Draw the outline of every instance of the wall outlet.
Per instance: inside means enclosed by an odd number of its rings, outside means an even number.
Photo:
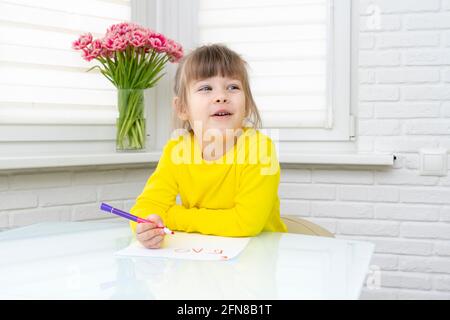
[[[448,165],[447,167],[448,154],[447,149],[440,148],[436,149],[420,149],[420,175],[439,176],[447,176]]]

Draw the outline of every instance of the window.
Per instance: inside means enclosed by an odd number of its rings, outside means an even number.
[[[351,13],[350,0],[245,0],[198,0],[198,31],[194,44],[223,43],[240,53],[249,64],[251,84],[256,103],[261,113],[264,128],[278,130],[267,130],[271,132],[276,131],[279,139],[287,147],[291,141],[347,141],[351,138],[350,93],[350,67]],[[285,151],[295,151],[295,149],[284,148]]]
[[[13,156],[112,153],[115,149],[116,93],[115,87],[95,69],[87,73],[87,69],[96,64],[86,62],[81,58],[80,53],[71,48],[71,44],[82,33],[91,32],[95,38],[102,36],[110,24],[131,20],[131,2],[126,0],[114,1],[92,1],[88,0],[68,1],[43,1],[18,0],[0,3],[0,72],[1,76],[0,89],[0,156]]]

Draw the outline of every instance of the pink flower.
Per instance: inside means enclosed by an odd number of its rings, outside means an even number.
[[[137,48],[145,46],[147,38],[147,32],[144,30],[138,30],[140,29],[132,31],[131,36],[129,40],[130,44]]]
[[[101,54],[103,50],[102,41],[97,39],[98,40],[95,40],[88,46],[81,50],[83,51],[82,56],[86,61],[90,61],[93,59],[97,58]]]
[[[159,33],[151,33],[148,38],[148,45],[152,48],[157,52],[161,53],[162,52],[166,52],[166,48],[167,40],[165,36]]]
[[[115,86],[119,88],[128,86],[133,83],[135,74],[133,74],[128,71],[134,62],[141,62],[148,58],[148,54],[156,55],[156,59],[148,61],[148,68],[154,68],[159,61],[168,62],[178,62],[183,56],[183,50],[181,45],[161,34],[133,23],[124,22],[112,25],[108,28],[104,37],[100,39],[93,39],[90,33],[81,35],[77,40],[72,43],[73,49],[82,51],[82,58],[88,62],[97,59],[102,63],[100,69],[108,72],[108,79],[112,81]],[[158,71],[158,73],[141,73],[138,84],[154,85],[151,79],[156,79],[162,71]],[[111,59],[112,63],[103,61],[102,57]],[[126,54],[122,54],[118,55],[117,53],[126,50]],[[136,48],[136,50],[129,50],[132,48]]]
[[[92,42],[93,38],[91,33],[87,33],[80,36],[78,40],[74,41],[72,44],[72,48],[76,50],[81,50],[85,48]]]
[[[170,57],[170,62],[178,62],[183,56],[183,50],[181,46],[181,45],[170,39],[168,39],[167,42],[167,51],[166,51]]]
[[[123,36],[116,35],[111,37],[107,37],[103,40],[103,44],[104,48],[110,51],[121,51],[125,50],[128,44],[128,40]]]

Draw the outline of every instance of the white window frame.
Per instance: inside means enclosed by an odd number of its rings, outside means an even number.
[[[356,152],[355,139],[355,117],[351,107],[355,100],[353,89],[358,85],[355,79],[357,68],[355,61],[357,57],[357,48],[354,43],[357,38],[358,24],[352,29],[352,24],[356,23],[358,15],[355,6],[355,1],[349,0],[331,0],[329,10],[332,21],[329,31],[334,34],[328,46],[330,52],[334,53],[328,63],[333,68],[328,68],[330,85],[328,86],[335,113],[333,120],[333,129],[293,128],[283,128],[278,130],[278,138],[280,142],[281,152],[303,152],[307,151],[316,152]],[[198,45],[196,41],[197,35],[196,28],[197,22],[198,0],[152,0],[148,1],[132,0],[132,20],[154,29],[183,44],[186,53]],[[159,83],[150,102],[155,108],[149,105],[149,119],[150,136],[154,137],[152,146],[157,149],[161,149],[170,135],[170,130],[166,124],[171,122],[171,105],[173,76],[177,65],[170,67],[163,81]],[[269,134],[275,130],[267,128]]]
[[[170,136],[172,86],[177,65],[167,64],[166,77],[163,77],[155,88],[150,89],[146,98],[147,104],[147,135],[148,139],[147,152],[141,153],[118,153],[110,152],[95,154],[70,154],[42,155],[19,156],[13,155],[0,157],[0,170],[7,170],[75,166],[98,165],[113,165],[139,163],[157,163],[163,147]],[[198,8],[192,0],[131,0],[132,15],[131,20],[145,26],[150,27],[183,44],[186,53],[195,46],[196,28],[197,24],[196,19]],[[347,165],[377,165],[385,166],[394,164],[392,154],[357,153],[356,144],[352,139],[345,141],[282,141],[281,148],[286,144],[289,148],[278,151],[281,164],[324,164]],[[336,0],[352,2],[352,15],[351,24],[357,27],[351,29],[351,74],[350,119],[354,119],[352,108],[358,103],[358,62],[359,14],[358,0]],[[349,131],[351,137],[356,127],[351,125]]]

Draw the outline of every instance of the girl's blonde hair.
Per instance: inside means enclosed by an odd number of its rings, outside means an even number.
[[[245,106],[246,122],[245,126],[250,126],[256,129],[261,127],[261,118],[251,92],[247,70],[247,62],[240,57],[237,53],[221,44],[202,45],[182,58],[176,71],[174,87],[174,93],[179,99],[179,108],[187,108],[188,85],[193,81],[199,80],[220,75],[220,76],[239,79],[242,83],[245,96]],[[173,111],[173,123],[174,129],[185,129],[192,132],[192,129],[188,121],[180,120],[177,115],[177,110]]]

